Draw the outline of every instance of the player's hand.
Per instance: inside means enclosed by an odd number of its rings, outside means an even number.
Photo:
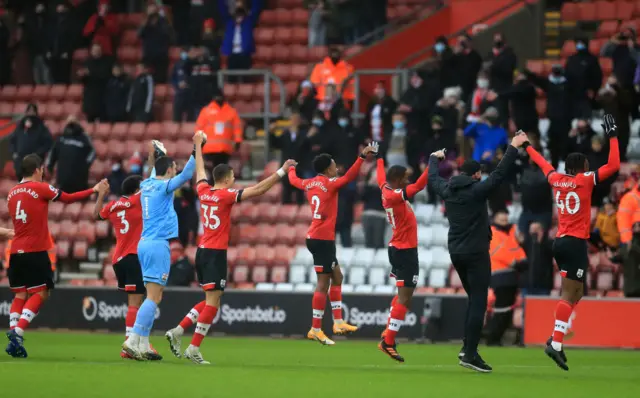
[[[104,186],[106,185],[107,190],[109,186],[107,181],[106,179],[102,179],[101,181],[96,184],[93,188],[93,191],[96,192],[100,192],[105,189]]]
[[[520,148],[524,143],[529,141],[528,136],[521,130],[519,130],[513,138],[511,142],[511,145],[517,148]]]
[[[192,139],[193,139],[193,143],[197,146],[203,146],[206,141],[206,136],[203,131],[199,130],[197,131],[196,131]]]
[[[379,144],[374,141],[367,145],[362,152],[362,156],[365,157],[369,154],[377,155],[379,151]]]
[[[606,114],[604,115],[603,124],[601,124],[601,125],[605,133],[610,137],[617,137],[617,126],[616,126],[614,117],[610,114]]]
[[[282,168],[284,171],[288,171],[290,167],[296,167],[298,163],[297,161],[290,159],[289,159],[285,161],[282,167]]]
[[[154,159],[157,159],[161,157],[166,156],[167,152],[167,151],[164,145],[160,141],[156,140],[152,140],[150,143],[150,153],[154,153]]]
[[[442,149],[432,153],[431,156],[435,156],[436,157],[440,160],[442,160],[445,158],[445,154],[446,150],[444,149]]]

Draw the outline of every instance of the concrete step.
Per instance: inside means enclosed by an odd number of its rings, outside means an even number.
[[[82,262],[79,264],[79,268],[82,274],[83,273],[95,273],[99,272],[102,268],[102,264],[101,263],[93,262]]]
[[[68,281],[73,279],[90,280],[97,280],[99,279],[97,273],[90,274],[88,273],[66,272],[61,272],[60,275],[60,279],[64,281]]]

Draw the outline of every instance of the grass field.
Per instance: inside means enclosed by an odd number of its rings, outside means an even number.
[[[172,356],[163,337],[152,337],[152,343],[165,358],[163,362],[137,362],[119,359],[119,347],[122,337],[117,335],[31,332],[24,343],[29,351],[29,359],[14,359],[4,354],[0,359],[0,395],[8,397],[13,386],[17,386],[21,397],[253,397],[427,397],[473,398],[478,397],[504,398],[591,397],[609,398],[640,397],[640,352],[572,349],[568,351],[570,371],[565,373],[551,363],[540,348],[483,348],[482,355],[494,368],[493,374],[479,374],[458,366],[456,356],[460,346],[446,345],[421,345],[409,343],[399,345],[399,351],[408,361],[404,364],[397,364],[378,351],[374,341],[341,341],[331,347],[325,347],[313,342],[297,340],[234,338],[207,338],[202,347],[203,356],[213,365],[199,366]],[[184,348],[188,343],[186,337],[183,341]]]

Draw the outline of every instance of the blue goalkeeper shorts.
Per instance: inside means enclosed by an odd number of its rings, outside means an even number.
[[[140,239],[138,246],[138,257],[142,268],[143,280],[146,283],[150,282],[166,286],[169,275],[171,262],[170,259],[170,246],[168,240],[144,240]]]

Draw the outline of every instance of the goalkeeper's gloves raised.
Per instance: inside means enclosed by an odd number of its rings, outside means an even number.
[[[610,138],[615,137],[617,137],[617,126],[616,126],[614,117],[610,114],[606,114],[604,115],[603,124],[601,124],[601,125],[604,131]]]

